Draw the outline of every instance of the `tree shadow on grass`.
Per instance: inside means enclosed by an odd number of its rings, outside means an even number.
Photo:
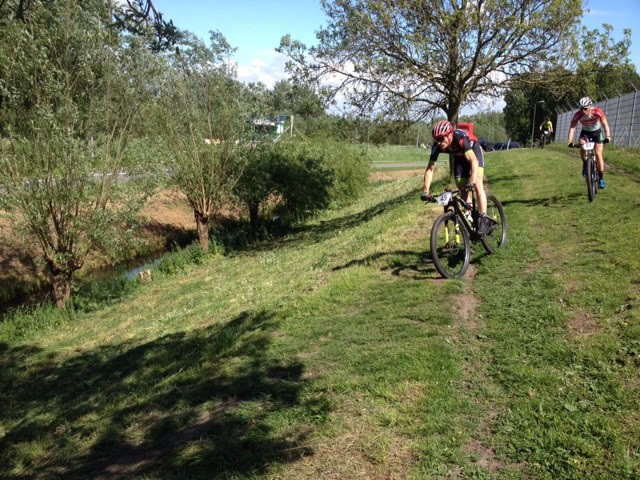
[[[515,181],[521,181],[527,178],[534,178],[534,175],[518,175],[502,173],[498,172],[499,173],[493,173],[489,176],[484,176],[485,182],[489,187],[489,190],[494,186],[504,182],[511,183]],[[491,193],[490,191],[487,193]]]
[[[273,312],[244,312],[229,323],[189,333],[172,334],[142,345],[122,344],[101,348],[69,358],[48,357],[35,360],[40,354],[35,347],[0,347],[0,377],[2,409],[0,424],[6,430],[0,440],[0,478],[28,478],[103,479],[150,477],[204,479],[259,475],[273,464],[290,462],[312,452],[304,443],[314,426],[303,418],[322,418],[329,410],[327,402],[301,400],[304,366],[295,359],[273,359],[267,351],[277,320]],[[51,453],[42,455],[18,475],[11,472],[15,461],[30,464],[25,448],[29,443],[40,444]],[[276,429],[275,424],[289,425]]]
[[[501,202],[506,209],[509,205],[518,204],[529,206],[559,207],[561,208],[565,207],[570,203],[583,201],[587,202],[586,189],[584,194],[576,192],[574,193],[562,195],[555,195],[548,197],[535,198],[506,200]]]
[[[257,248],[260,250],[270,250],[275,247],[290,243],[297,242],[303,239],[318,243],[332,237],[339,231],[345,231],[372,220],[386,211],[411,199],[416,199],[418,194],[414,191],[411,191],[397,197],[382,201],[366,209],[359,212],[325,221],[321,221],[317,224],[304,225],[288,231],[285,237],[276,238],[273,242],[265,242]]]
[[[354,259],[342,265],[336,266],[331,270],[338,271],[352,267],[363,266],[369,266],[376,263],[381,265],[381,270],[385,272],[390,272],[393,276],[416,280],[435,279],[441,278],[434,265],[431,254],[428,250],[424,251],[398,250],[387,252],[378,252],[358,259]]]

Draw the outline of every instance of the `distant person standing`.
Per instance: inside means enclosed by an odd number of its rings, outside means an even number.
[[[568,137],[568,146],[573,148],[573,139],[576,127],[579,122],[582,126],[579,141],[581,145],[589,141],[595,143],[595,152],[597,163],[597,168],[599,175],[599,185],[601,189],[605,189],[603,150],[605,143],[609,143],[611,138],[611,132],[604,111],[598,107],[594,106],[593,100],[588,97],[584,97],[579,100],[580,109],[575,113],[571,121]],[[581,148],[580,151],[583,162],[582,175],[586,177],[586,166],[584,162],[585,151]]]

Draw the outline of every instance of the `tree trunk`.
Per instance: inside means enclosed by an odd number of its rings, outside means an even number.
[[[71,293],[72,281],[74,272],[82,267],[83,261],[67,256],[66,264],[61,264],[56,262],[53,257],[45,254],[47,270],[51,276],[55,302],[57,308],[65,308],[69,302],[71,297]]]
[[[208,215],[195,211],[194,214],[196,222],[198,239],[201,246],[204,252],[209,252],[209,232],[208,223],[209,219]]]
[[[71,286],[72,282],[71,275],[62,274],[58,274],[53,276],[53,284],[54,296],[57,308],[62,308],[66,307],[71,297]]]
[[[252,201],[248,203],[249,212],[250,224],[251,229],[255,231],[259,225],[259,202],[254,202]]]

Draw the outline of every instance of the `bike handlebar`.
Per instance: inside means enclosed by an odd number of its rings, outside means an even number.
[[[568,144],[569,149],[570,148],[581,148],[582,145],[580,144],[575,144],[572,142]],[[611,142],[610,141],[609,138],[605,138],[602,142],[603,144],[607,144]]]
[[[445,191],[436,195],[429,194],[429,195],[423,193],[420,197],[423,202],[427,203],[437,203],[439,196],[443,193],[449,192],[453,194],[457,194],[464,193],[469,190],[473,190],[475,186],[474,182],[455,190],[450,189],[452,188],[446,188]]]

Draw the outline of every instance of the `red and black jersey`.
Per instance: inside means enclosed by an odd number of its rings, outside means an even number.
[[[582,125],[582,130],[590,132],[600,130],[602,127],[602,119],[606,118],[604,111],[598,107],[592,107],[589,116],[581,110],[577,111],[572,118],[570,125],[570,128],[575,128],[579,121]]]
[[[430,162],[436,162],[440,153],[444,153],[452,155],[455,157],[463,157],[466,152],[472,149],[478,158],[482,158],[481,149],[477,140],[472,139],[463,131],[456,128],[453,132],[453,136],[450,146],[445,150],[441,149],[438,143],[433,144],[430,157]]]

